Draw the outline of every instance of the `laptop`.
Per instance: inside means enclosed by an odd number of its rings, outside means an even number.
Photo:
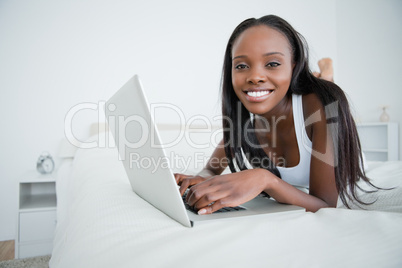
[[[133,191],[139,196],[158,209],[176,221],[187,227],[192,227],[198,224],[209,221],[265,214],[303,212],[304,208],[291,205],[281,204],[267,197],[260,195],[248,202],[241,205],[241,210],[201,215],[187,209],[181,196],[172,171],[156,125],[150,111],[150,107],[138,76],[134,75],[131,79],[124,84],[105,104],[105,112],[110,130],[115,140],[116,146],[119,152],[119,157],[123,164]]]

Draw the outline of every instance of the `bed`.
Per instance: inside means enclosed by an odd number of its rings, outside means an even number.
[[[282,267],[402,267],[402,186],[402,162],[368,162],[368,174],[379,187],[399,187],[390,191],[382,191],[376,194],[377,202],[372,206],[361,208],[355,205],[351,210],[341,207],[320,209],[317,213],[304,212],[289,214],[260,215],[253,217],[211,222],[188,229],[167,216],[136,195],[132,190],[121,163],[118,159],[116,148],[95,148],[89,149],[78,149],[73,159],[66,159],[61,163],[57,176],[58,220],[50,266],[55,268],[86,267]],[[361,194],[362,198],[369,200],[374,197]],[[189,168],[187,172],[195,172]]]

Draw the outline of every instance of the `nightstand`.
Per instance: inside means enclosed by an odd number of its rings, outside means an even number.
[[[53,241],[56,224],[56,207],[57,203],[56,196],[56,184],[54,174],[42,175],[35,171],[33,171],[23,176],[18,183],[18,196],[17,235],[15,243],[15,254],[16,258],[22,258],[47,255],[51,254],[53,245]]]
[[[399,127],[398,123],[392,122],[383,123],[381,122],[375,122],[371,123],[363,123],[357,124],[357,128],[359,135],[362,149],[366,156],[367,160],[372,161],[392,161],[399,160]]]

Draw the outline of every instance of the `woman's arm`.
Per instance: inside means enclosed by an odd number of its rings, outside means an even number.
[[[333,142],[333,138],[338,139],[338,136],[332,137],[332,135],[338,135],[338,132],[336,120],[332,122],[326,120],[325,109],[318,98],[315,94],[311,94],[303,96],[303,106],[306,124],[308,124],[311,130],[309,135],[312,142],[312,153],[310,167],[310,182],[309,191],[310,195],[314,196],[321,199],[331,207],[336,207],[338,196],[335,179],[335,168],[337,165],[337,159],[334,158],[334,150],[337,150]],[[330,106],[326,108],[330,111]]]
[[[308,194],[298,189],[275,176],[271,173],[272,174],[267,174],[267,186],[264,191],[274,198],[277,202],[295,205],[303,207],[308,211],[315,212],[321,208],[326,207],[332,206],[322,199],[318,197],[311,194],[312,193]]]
[[[314,212],[323,207],[327,207],[330,205],[320,198],[304,192],[285,182],[267,170],[263,169],[251,169],[235,173],[212,177],[192,187],[189,192],[186,202],[199,210],[198,214],[210,214],[224,207],[232,207],[240,205],[251,200],[263,191],[267,193],[277,201],[281,203],[291,204],[306,208],[306,210]]]

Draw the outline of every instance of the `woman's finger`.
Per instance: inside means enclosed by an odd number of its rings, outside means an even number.
[[[194,177],[191,175],[182,174],[178,173],[174,173],[174,176],[177,184],[180,185],[180,183],[181,183],[183,179],[191,177]]]
[[[212,204],[204,207],[198,210],[198,214],[201,215],[211,214],[216,211],[217,211],[222,208],[226,207],[230,207],[230,205],[228,205],[228,203],[225,198],[224,199],[220,199],[215,202]]]
[[[212,177],[205,181],[196,185],[189,190],[186,201],[189,205],[199,208],[206,206],[219,199],[225,197],[228,193],[227,189],[223,185],[216,182],[216,177]]]
[[[206,180],[205,178],[198,176],[196,177],[187,177],[182,179],[180,184],[180,188],[179,190],[181,195],[183,195],[186,190],[191,186],[198,184]]]

